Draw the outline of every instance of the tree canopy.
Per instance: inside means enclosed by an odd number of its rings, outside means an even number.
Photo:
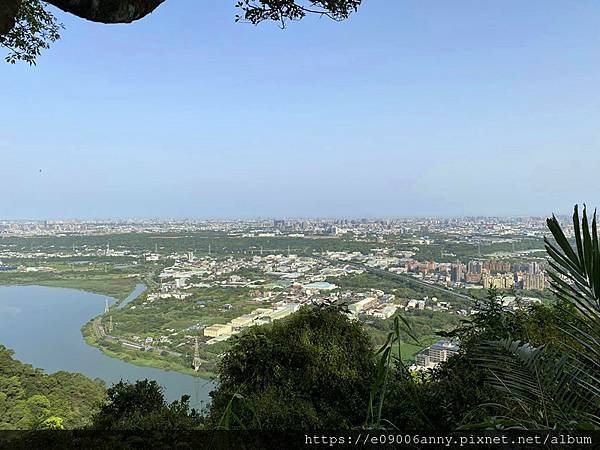
[[[359,322],[350,319],[335,307],[304,307],[290,317],[262,327],[254,327],[236,339],[231,348],[223,357],[219,372],[219,388],[211,394],[213,398],[208,419],[208,426],[218,428],[287,429],[325,429],[357,427],[363,424],[371,385],[374,379],[374,355],[369,338]]]
[[[13,429],[68,429],[81,428],[89,423],[98,403],[105,399],[105,390],[104,383],[99,380],[91,380],[83,375],[61,371],[48,375],[41,370],[15,360],[12,351],[0,345],[0,430]]]
[[[168,404],[165,400],[162,388],[155,381],[139,380],[134,383],[120,382],[110,387],[107,391],[107,400],[98,412],[93,416],[90,428],[96,430],[168,430],[191,429],[197,428],[200,423],[200,417],[196,410],[189,408],[189,396],[184,396],[179,400]]]
[[[0,45],[10,50],[6,60],[11,63],[21,60],[33,65],[42,51],[47,48],[60,37],[59,31],[63,27],[47,8],[48,4],[66,12],[90,21],[108,24],[133,22],[149,15],[168,0],[3,0],[0,6]],[[240,12],[234,17],[237,22],[247,22],[255,25],[264,21],[277,21],[283,28],[288,21],[300,20],[308,15],[324,16],[337,21],[344,20],[361,5],[362,0],[240,0],[234,5]]]

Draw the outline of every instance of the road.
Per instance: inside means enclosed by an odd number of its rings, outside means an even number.
[[[424,282],[408,275],[393,273],[386,270],[376,268],[357,263],[348,263],[347,261],[333,260],[329,260],[329,261],[348,264],[355,268],[365,270],[372,273],[392,279],[411,282],[435,290],[445,293],[464,300],[473,300],[473,298],[464,294],[459,293],[443,287],[441,286]]]

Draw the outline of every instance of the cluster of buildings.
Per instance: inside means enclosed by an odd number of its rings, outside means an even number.
[[[191,252],[185,255],[171,254],[168,259],[174,261],[173,265],[163,268],[158,278],[161,280],[159,292],[149,294],[148,299],[152,301],[159,298],[186,298],[193,289],[214,287],[223,288],[260,288],[268,279],[271,284],[269,288],[290,288],[298,295],[309,295],[336,289],[336,285],[325,280],[363,271],[350,267],[336,267],[328,261],[312,257],[302,257],[291,254],[268,254],[243,258],[230,256],[209,256],[195,257]]]
[[[500,259],[491,259],[487,260],[470,260],[466,265],[459,261],[453,263],[439,264],[429,261],[424,271],[420,265],[415,269],[420,273],[427,273],[433,271],[438,273],[437,281],[453,286],[471,287],[480,286],[486,289],[494,287],[500,289],[544,290],[546,286],[546,278],[545,273],[538,261],[532,261],[524,263],[513,263],[509,261]]]
[[[152,248],[117,246],[113,249],[103,238],[91,240],[92,244],[69,248],[56,247],[26,248],[7,239],[0,243],[0,258],[7,260],[65,258],[86,262],[94,257],[113,262],[119,257],[126,258],[126,263],[160,268],[159,287],[147,293],[141,308],[157,307],[156,301],[177,309],[178,303],[169,300],[189,300],[191,318],[180,328],[148,331],[155,337],[132,337],[138,346],[161,345],[177,351],[187,348],[200,334],[202,343],[210,345],[223,341],[250,326],[270,323],[288,316],[303,305],[325,302],[346,304],[351,317],[365,321],[391,318],[399,309],[407,311],[428,310],[464,315],[472,313],[465,302],[454,304],[434,297],[398,298],[379,289],[339,289],[337,278],[365,272],[386,273],[408,277],[422,285],[459,293],[459,288],[545,290],[547,283],[542,259],[529,251],[539,243],[542,252],[541,237],[548,233],[542,218],[409,218],[379,220],[361,219],[153,220],[93,221],[0,221],[0,237],[55,236],[85,235],[96,236],[123,233],[150,233],[207,232],[208,237],[214,235],[243,239],[249,247],[223,250],[216,254],[207,241],[206,248],[194,247],[201,257],[186,247],[178,253],[165,250],[152,242]],[[217,303],[223,310],[222,323],[214,323],[213,315],[200,313],[211,309],[211,300],[198,294],[204,288],[244,289],[243,309],[225,296],[233,305]],[[427,368],[445,360],[459,349],[455,344],[440,341],[417,354],[416,367]],[[513,250],[459,260],[464,243],[479,251],[467,253],[474,256],[486,246]],[[318,238],[328,246],[323,250],[296,255],[291,247],[314,248]],[[275,238],[285,237],[286,248],[271,249]],[[0,262],[0,270],[37,270],[26,266],[3,266]],[[309,247],[301,239],[312,239]],[[327,248],[348,250],[326,252]],[[518,303],[507,299],[509,307]],[[238,311],[235,318],[229,309]],[[447,300],[446,294],[435,294]],[[516,245],[526,240],[528,245]],[[167,268],[166,261],[174,261]],[[514,249],[529,248],[523,252]]]
[[[421,299],[409,299],[400,301],[400,306],[406,311],[410,311],[411,309],[426,310],[445,312],[450,312],[462,316],[466,316],[473,312],[471,308],[466,306],[462,307],[458,307],[447,301],[442,301],[435,297],[426,296]]]
[[[466,272],[462,275],[456,274],[456,279],[452,281],[465,281],[468,283],[481,283],[485,289],[493,288],[504,289],[543,290],[546,288],[546,276],[538,261],[532,261],[525,263],[511,264],[510,262],[499,260],[490,260],[486,261],[469,261]],[[457,273],[461,265],[458,261],[454,266]]]
[[[409,275],[417,280],[432,284],[439,284],[445,287],[483,288],[488,289],[492,287],[503,289],[544,290],[547,286],[546,275],[542,263],[538,260],[532,260],[524,262],[512,262],[508,260],[498,258],[471,260],[466,264],[459,261],[452,262],[418,261],[413,251],[391,251],[386,248],[380,248],[367,255],[359,252],[327,252],[326,256],[333,260],[361,263],[367,267],[377,268],[391,273]]]
[[[441,340],[426,348],[417,353],[415,357],[415,364],[410,368],[414,370],[423,370],[436,367],[438,364],[447,361],[452,356],[458,353],[459,349],[459,346],[449,341]]]
[[[245,328],[255,325],[263,325],[288,316],[299,309],[302,305],[322,303],[345,303],[351,317],[358,319],[361,315],[384,319],[388,319],[397,311],[400,306],[394,302],[395,296],[390,294],[386,294],[382,291],[374,289],[367,293],[357,293],[350,291],[334,293],[329,292],[323,295],[315,293],[309,294],[304,293],[297,296],[290,296],[295,300],[291,304],[286,300],[275,302],[271,306],[258,308],[249,313],[235,318],[224,324],[213,324],[203,329],[203,335],[208,339],[205,344],[209,345],[226,340],[234,334],[241,332]]]
[[[352,303],[348,303],[348,310],[353,317],[358,318],[358,316],[362,314],[367,316],[371,316],[382,319],[388,319],[397,311],[398,305],[394,303],[395,296],[391,294],[386,294],[382,291],[373,289],[367,294],[356,294],[349,291],[341,294],[340,297],[352,297]]]
[[[547,284],[545,274],[541,273],[537,274],[519,273],[505,273],[496,275],[486,274],[482,275],[482,284],[484,288],[511,289],[513,288],[527,290],[544,290]]]
[[[232,335],[240,332],[248,327],[256,325],[263,325],[288,316],[299,309],[300,304],[282,304],[267,308],[258,308],[248,314],[243,315],[233,319],[227,323],[223,324],[213,324],[203,329],[203,336],[210,338],[205,344],[209,345],[229,339]]]

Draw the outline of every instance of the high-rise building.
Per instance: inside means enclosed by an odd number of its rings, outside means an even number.
[[[481,281],[483,269],[483,265],[482,261],[476,260],[472,260],[468,262],[467,268],[467,272],[465,278],[467,283],[478,283]]]
[[[504,261],[497,259],[491,259],[493,260],[484,261],[483,265],[483,269],[485,269],[492,273],[497,272],[507,272],[511,270],[511,266],[510,262]]]
[[[451,269],[451,281],[454,282],[459,282],[463,281],[464,275],[464,265],[459,261],[455,262],[457,263],[452,264]]]
[[[447,361],[449,357],[458,353],[459,347],[451,342],[443,341],[439,341],[429,347],[424,349],[417,354],[415,358],[415,364],[417,368],[430,368],[442,362]]]
[[[523,290],[544,290],[546,286],[545,275],[542,273],[537,273],[533,274],[528,272],[528,274],[524,274],[523,279]]]
[[[500,289],[509,289],[515,287],[515,281],[513,273],[507,273],[495,275],[491,275],[486,273],[482,277],[482,282],[485,289],[495,288]]]
[[[467,273],[465,277],[467,283],[470,283],[475,284],[481,282],[482,278],[482,274],[480,273]]]
[[[482,273],[483,265],[481,261],[475,260],[469,261],[468,268],[467,272],[471,274],[480,274]]]
[[[540,272],[540,266],[538,262],[534,261],[528,263],[527,272],[529,274],[539,274]]]

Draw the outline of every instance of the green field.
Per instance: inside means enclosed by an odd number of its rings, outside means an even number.
[[[87,291],[112,297],[121,300],[128,296],[140,281],[140,278],[127,277],[122,275],[95,273],[83,275],[79,272],[39,273],[0,273],[0,285],[35,285],[76,289]]]
[[[73,248],[87,248],[104,249],[109,243],[111,248],[116,250],[125,249],[135,253],[141,253],[158,249],[160,253],[180,252],[185,253],[193,250],[198,256],[208,254],[209,244],[213,255],[223,254],[259,254],[262,247],[265,252],[274,253],[287,253],[288,247],[294,254],[307,255],[323,251],[357,251],[366,253],[379,245],[375,241],[369,242],[348,237],[344,238],[325,236],[298,238],[292,238],[285,236],[263,237],[244,237],[230,236],[220,232],[187,232],[183,233],[147,233],[112,234],[97,236],[69,236],[5,237],[2,242],[3,247],[18,251],[29,250],[40,250],[55,253],[72,251]]]

